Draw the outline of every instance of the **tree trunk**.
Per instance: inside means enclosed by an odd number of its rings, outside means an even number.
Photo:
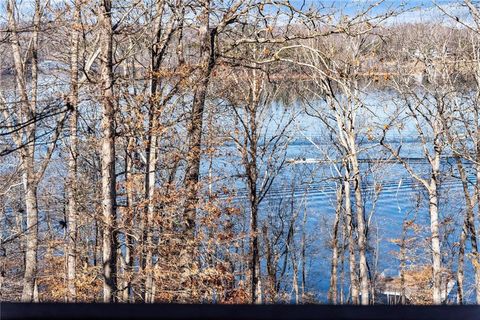
[[[406,305],[406,285],[405,281],[406,261],[406,257],[407,251],[406,245],[407,245],[406,241],[407,233],[408,232],[407,228],[408,224],[404,219],[402,227],[402,236],[400,246],[400,301],[402,305]]]
[[[260,201],[258,191],[258,175],[259,175],[257,163],[258,158],[257,108],[259,103],[260,94],[261,90],[258,84],[258,78],[256,70],[252,71],[252,85],[249,96],[249,102],[245,110],[247,118],[248,128],[248,132],[245,132],[245,139],[244,150],[242,150],[246,172],[249,201],[251,210],[250,215],[250,228],[251,278],[251,303],[261,303],[260,270],[259,244],[258,241],[258,217]]]
[[[152,241],[153,235],[154,201],[154,195],[156,179],[155,177],[157,166],[158,157],[157,146],[158,140],[157,135],[158,113],[159,107],[158,105],[160,100],[158,96],[159,82],[158,73],[159,73],[164,53],[163,48],[159,46],[162,41],[162,21],[164,6],[164,1],[159,1],[156,3],[157,17],[155,20],[154,41],[150,51],[151,57],[151,69],[152,77],[150,83],[150,100],[148,141],[146,154],[147,158],[145,181],[145,198],[147,203],[145,225],[145,258],[145,266],[144,301],[148,303],[153,303],[154,299],[153,288],[154,290],[153,275],[153,249],[154,245]]]
[[[433,304],[442,304],[441,295],[441,251],[439,233],[439,224],[438,201],[438,180],[440,165],[440,154],[436,152],[432,165],[432,175],[428,192],[429,196],[429,204],[430,222],[431,236],[432,256],[433,278]]]
[[[359,304],[359,293],[358,280],[356,266],[356,256],[355,258],[356,244],[355,239],[353,231],[353,217],[351,204],[350,175],[349,170],[350,169],[346,168],[345,178],[344,182],[345,204],[345,210],[347,229],[348,244],[349,254],[349,267],[352,304]]]
[[[436,189],[436,185],[433,189],[429,191],[429,199],[430,203],[429,208],[431,224],[431,234],[432,256],[433,264],[432,262],[433,272],[433,304],[441,304],[441,263],[440,244],[439,233],[438,210],[438,198]]]
[[[350,157],[353,173],[354,188],[356,211],[357,217],[358,239],[359,261],[360,280],[361,302],[362,305],[369,305],[369,281],[368,268],[366,256],[367,246],[366,222],[365,222],[363,198],[361,187],[361,178],[356,149],[354,148],[355,142],[353,137],[350,137],[351,153]]]
[[[101,67],[102,118],[101,125],[102,129],[101,150],[102,195],[103,229],[103,274],[104,280],[103,293],[103,302],[114,302],[117,290],[116,275],[116,264],[117,260],[116,255],[117,250],[116,231],[116,186],[115,163],[115,118],[113,85],[113,34],[111,16],[111,0],[103,0],[100,9],[98,18],[100,27]]]
[[[145,223],[145,266],[144,271],[145,275],[144,294],[144,301],[147,303],[152,303],[154,298],[152,293],[153,287],[153,244],[152,240],[153,236],[153,221],[155,208],[153,199],[154,195],[155,178],[157,158],[157,137],[151,129],[147,150],[147,169],[145,185],[145,194],[147,201],[147,209]],[[152,118],[150,119],[153,127],[156,121]],[[152,114],[153,116],[153,109]]]
[[[209,26],[210,0],[202,0],[203,11],[199,19],[200,23],[199,37],[200,41],[200,69],[194,89],[194,94],[192,106],[190,123],[188,129],[188,152],[186,169],[185,184],[187,194],[184,213],[184,217],[186,226],[185,230],[189,239],[193,241],[195,231],[196,209],[198,198],[197,192],[199,179],[201,155],[203,116],[207,91],[210,79],[211,72],[214,65],[214,35],[210,34]]]
[[[21,300],[24,302],[31,302],[35,300],[35,288],[37,268],[38,234],[38,219],[37,196],[38,177],[35,171],[35,154],[36,122],[34,121],[25,128],[25,134],[23,143],[26,144],[21,151],[22,165],[23,172],[22,177],[25,194],[26,223],[27,227],[26,232],[25,269],[23,281],[23,288]],[[20,43],[17,31],[17,23],[15,19],[15,1],[11,0],[7,3],[8,26],[12,33],[11,42],[15,71],[15,76],[17,84],[17,89],[22,102],[19,106],[23,115],[26,119],[21,120],[26,122],[36,118],[38,63],[37,57],[38,51],[38,36],[41,18],[40,5],[39,0],[35,1],[35,8],[31,50],[32,56],[31,66],[32,70],[31,79],[30,100],[27,93],[26,75],[22,58]]]
[[[268,278],[267,285],[267,289],[268,303],[275,303],[277,300],[277,261],[278,261],[273,245],[270,241],[270,236],[268,230],[268,226],[265,224],[263,227],[263,234],[265,245],[265,252],[266,270]]]
[[[184,224],[184,234],[185,246],[180,255],[180,262],[182,277],[182,286],[194,289],[190,283],[192,279],[192,270],[196,269],[193,265],[197,263],[195,239],[196,225],[196,213],[198,202],[198,186],[200,175],[200,167],[202,151],[202,140],[203,118],[206,96],[212,70],[213,70],[215,60],[214,51],[214,36],[210,31],[209,27],[210,23],[209,17],[210,13],[210,0],[202,0],[201,3],[203,8],[199,18],[200,66],[193,92],[194,92],[192,107],[187,131],[188,139],[188,152],[186,160],[186,171],[184,181],[184,186],[186,190],[183,218]]]
[[[26,172],[23,176],[23,181],[25,193],[26,217],[26,240],[25,263],[25,270],[23,283],[22,302],[30,302],[34,301],[34,289],[36,280],[37,266],[38,234],[38,219],[37,196],[37,185],[32,176],[34,176],[33,167],[34,163],[33,158],[33,147],[28,146],[28,156],[22,157],[25,164],[24,169]]]
[[[330,282],[330,286],[328,294],[328,300],[330,304],[337,304],[338,300],[337,288],[338,286],[338,280],[337,276],[338,272],[338,259],[339,255],[338,238],[338,232],[340,219],[342,210],[343,200],[343,185],[337,187],[336,197],[337,203],[334,221],[333,227],[332,242],[332,256],[331,267]]]
[[[465,217],[460,237],[459,246],[458,260],[457,273],[457,304],[462,305],[464,302],[464,267],[465,249],[465,245],[467,234],[467,218]]]
[[[480,210],[480,152],[480,126],[477,132],[477,156],[476,161],[477,159],[476,172],[476,182],[475,189],[477,201],[477,210]],[[475,279],[476,301],[477,304],[480,304],[480,255],[478,251],[478,246],[477,248],[476,255],[472,258],[474,259],[473,263],[475,267],[475,271],[476,275]],[[475,226],[474,216],[471,216],[469,225]],[[476,234],[475,229],[471,229],[475,234],[474,236],[476,240]],[[472,238],[473,240],[473,235]]]
[[[251,280],[250,278],[251,286],[251,303],[253,304],[261,302],[260,290],[259,285],[259,267],[260,261],[259,257],[258,236],[258,206],[256,203],[256,196],[253,205],[251,209],[250,224],[250,268]]]
[[[306,242],[307,234],[306,226],[307,222],[307,209],[305,206],[303,214],[302,229],[301,251],[302,269],[302,303],[305,303],[306,283],[307,263],[306,245],[307,246]]]
[[[134,226],[133,220],[135,207],[134,206],[134,192],[133,187],[134,183],[133,170],[133,159],[134,137],[129,137],[126,152],[125,174],[126,204],[126,209],[124,212],[123,220],[125,224],[124,242],[125,246],[124,263],[122,267],[123,273],[123,283],[122,302],[129,302],[132,292],[132,284],[131,279],[133,268],[133,257],[132,253],[133,249],[133,242],[131,234]]]
[[[466,208],[466,215],[462,231],[461,238],[461,242],[463,236],[470,238],[472,255],[474,260],[475,260],[473,264],[475,273],[475,284],[476,294],[477,298],[480,298],[480,266],[477,262],[479,258],[478,255],[478,251],[477,236],[475,224],[474,211],[474,202],[470,194],[468,186],[468,178],[460,158],[456,157],[457,166],[461,180],[464,193]],[[465,238],[463,241],[463,251],[465,246]],[[460,244],[460,249],[462,249],[462,242]],[[459,270],[460,268],[460,260],[459,262]],[[477,303],[480,303],[478,300]]]
[[[67,243],[67,302],[76,302],[76,288],[75,284],[76,272],[76,258],[77,222],[77,164],[78,152],[77,137],[78,115],[78,69],[79,41],[80,7],[80,2],[76,0],[74,4],[74,13],[73,20],[74,22],[72,34],[71,69],[71,84],[69,101],[72,111],[70,122],[70,152],[68,166],[68,177],[67,194],[68,196],[67,223],[68,236]]]
[[[256,154],[257,156],[256,133],[256,127],[254,123],[250,122],[252,139],[249,150],[245,152],[246,159],[244,159],[246,166],[248,193],[250,204],[250,273],[251,277],[250,281],[251,287],[251,304],[260,303],[261,299],[259,294],[260,290],[259,285],[259,274],[260,270],[259,267],[260,263],[258,237],[258,205],[257,182],[258,176],[257,161]],[[249,154],[250,158],[246,155]]]

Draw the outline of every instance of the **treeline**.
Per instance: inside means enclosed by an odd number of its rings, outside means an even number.
[[[469,18],[453,16],[442,6],[444,21],[418,24],[395,23],[397,17],[409,15],[410,8],[356,3],[353,10],[317,3],[310,6],[295,1],[245,0],[228,1],[204,0],[95,1],[87,0],[7,2],[0,14],[0,177],[0,299],[4,301],[268,303],[322,301],[306,280],[318,231],[310,229],[305,204],[308,187],[301,197],[285,194],[275,203],[269,200],[274,189],[294,190],[298,184],[314,185],[312,172],[289,167],[287,148],[303,134],[298,120],[308,116],[328,143],[321,146],[306,136],[321,158],[328,160],[329,173],[317,168],[336,193],[325,243],[331,257],[329,303],[373,304],[377,301],[381,271],[372,266],[378,257],[371,218],[382,189],[381,175],[387,174],[382,158],[399,163],[426,194],[429,217],[428,239],[419,240],[416,223],[405,216],[402,239],[398,238],[402,302],[443,304],[445,277],[455,279],[458,303],[465,302],[465,270],[473,269],[475,300],[480,304],[480,258],[477,245],[480,196],[480,123],[477,105],[480,91],[479,35],[477,6],[466,0],[462,5]],[[442,183],[448,178],[459,180],[463,188],[460,226],[452,226],[441,211]],[[417,137],[426,166],[409,163],[402,152],[403,135]],[[426,293],[410,294],[408,277],[415,270],[423,270]],[[429,258],[426,265],[411,254],[420,242]],[[380,90],[388,91],[388,101],[373,106],[370,99]],[[455,167],[441,165],[445,155],[455,159]],[[364,166],[361,160],[367,157],[378,159]],[[373,178],[373,189],[364,187]],[[453,236],[454,250],[448,247]]]

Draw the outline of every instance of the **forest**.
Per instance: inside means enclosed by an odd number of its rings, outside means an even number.
[[[480,2],[469,0],[410,1],[220,0],[6,0],[0,2],[0,301],[54,302],[266,304],[480,304],[480,108]]]

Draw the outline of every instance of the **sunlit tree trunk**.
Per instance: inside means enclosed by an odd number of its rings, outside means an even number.
[[[480,118],[478,108],[474,108],[474,116],[475,124],[477,127],[475,137],[476,155],[476,159],[477,163],[475,164],[476,178],[475,189],[477,204],[477,210],[480,210]],[[476,273],[475,283],[476,297],[476,303],[480,305],[480,255],[477,248],[476,256],[475,254],[473,258],[473,263],[475,267]],[[470,217],[470,225],[475,226],[474,216]],[[477,81],[477,85],[480,86],[480,74],[476,75]],[[473,228],[471,232],[475,232],[474,236],[472,234],[472,239],[475,236],[476,239],[476,233]],[[477,95],[477,100],[479,100],[480,92]],[[480,70],[477,71],[480,73]]]
[[[154,299],[153,290],[153,227],[154,209],[155,178],[157,166],[157,142],[158,138],[157,127],[159,114],[157,113],[160,100],[158,94],[159,78],[158,74],[163,56],[160,46],[162,30],[162,19],[164,2],[159,0],[156,4],[157,17],[154,21],[155,25],[154,38],[154,43],[151,48],[150,52],[151,58],[151,67],[152,78],[150,82],[150,102],[148,129],[148,138],[146,156],[147,160],[146,167],[147,171],[145,175],[145,197],[147,205],[146,211],[144,243],[145,247],[145,263],[144,270],[145,276],[144,291],[144,301],[147,303],[152,303]]]
[[[21,157],[21,167],[23,171],[22,177],[25,196],[26,226],[26,232],[25,269],[23,281],[22,301],[27,302],[31,302],[35,300],[35,289],[37,269],[38,233],[38,220],[37,191],[39,176],[35,171],[35,151],[36,125],[35,121],[25,128],[25,135],[24,139],[26,144],[20,151]],[[17,31],[17,22],[15,19],[15,1],[10,0],[7,5],[8,25],[12,35],[11,43],[15,70],[15,74],[18,92],[22,102],[19,106],[24,121],[35,118],[37,98],[38,64],[38,36],[40,25],[41,14],[39,1],[35,1],[35,8],[32,39],[31,40],[31,74],[30,99],[27,93],[26,77],[26,72],[22,57],[19,37]],[[21,140],[16,144],[22,144]]]
[[[368,268],[366,254],[367,249],[366,230],[366,225],[364,213],[364,208],[363,197],[361,187],[361,178],[357,152],[355,148],[355,144],[354,137],[350,136],[350,142],[352,147],[350,159],[352,165],[356,211],[357,217],[358,241],[360,281],[361,301],[362,305],[369,305],[369,281]]]
[[[353,216],[351,202],[350,176],[350,172],[348,168],[346,168],[345,173],[344,185],[345,203],[345,212],[346,220],[345,222],[347,226],[347,231],[349,258],[350,289],[353,304],[359,304],[359,291],[357,271],[355,252],[356,252],[356,241],[353,230]]]
[[[145,224],[145,242],[144,240],[145,250],[144,255],[145,262],[144,273],[145,271],[144,297],[144,301],[148,303],[154,302],[152,293],[153,279],[152,275],[153,269],[153,244],[152,240],[153,234],[153,220],[155,207],[154,206],[155,178],[157,159],[157,136],[155,132],[152,132],[156,122],[153,116],[153,111],[152,109],[151,126],[152,126],[147,149],[147,163],[146,167],[147,169],[145,185],[145,194],[147,201],[147,206]]]
[[[102,197],[103,229],[103,275],[104,279],[103,294],[103,302],[114,302],[117,289],[116,273],[117,269],[116,263],[117,259],[116,255],[117,251],[115,226],[116,222],[116,185],[115,162],[115,109],[113,87],[113,33],[111,15],[111,0],[103,0],[101,4],[98,17],[100,30],[100,45],[101,51],[100,55],[101,65],[101,94],[102,114],[101,129],[102,127],[101,148]]]
[[[477,234],[475,225],[474,208],[474,201],[470,195],[468,178],[463,165],[462,161],[460,157],[456,157],[457,167],[462,184],[465,199],[466,213],[462,230],[460,241],[458,269],[458,278],[463,280],[463,255],[464,255],[466,239],[470,238],[472,255],[474,260],[478,259],[478,253]],[[477,296],[480,289],[480,266],[474,261],[473,265],[475,274],[475,287]],[[459,291],[462,287],[462,292],[458,295],[464,297],[462,285],[463,284],[460,280],[458,284]],[[461,298],[459,302],[463,302]]]
[[[332,243],[331,241],[332,251],[331,269],[330,278],[330,286],[328,294],[328,299],[329,303],[333,304],[337,304],[338,300],[338,293],[337,295],[338,287],[338,269],[339,249],[338,238],[339,224],[341,219],[341,215],[343,207],[343,197],[344,199],[343,190],[343,184],[337,187],[336,198],[336,208],[332,234]]]
[[[71,83],[69,102],[72,111],[70,121],[70,135],[68,171],[67,188],[68,202],[67,215],[67,249],[67,302],[76,302],[76,287],[75,283],[76,277],[76,264],[77,256],[76,252],[77,230],[77,172],[78,144],[77,140],[78,112],[78,66],[79,46],[80,10],[81,12],[80,2],[76,0],[74,4],[74,11],[72,31],[71,56],[71,65],[70,78]]]
[[[432,161],[432,170],[429,189],[428,188],[430,221],[432,254],[433,280],[433,304],[441,304],[441,250],[440,243],[439,224],[438,201],[438,188],[440,172],[440,156],[441,158],[440,150],[436,144],[434,147],[435,152]],[[435,140],[439,139],[438,135],[436,135]]]
[[[129,302],[132,294],[132,282],[131,278],[133,270],[133,242],[132,235],[134,224],[133,219],[135,210],[136,210],[134,198],[134,188],[135,184],[133,172],[133,157],[134,137],[129,137],[126,149],[125,171],[126,207],[124,213],[123,220],[125,225],[124,242],[125,246],[124,253],[124,259],[119,259],[123,262],[122,266],[123,274],[123,283],[122,302]]]

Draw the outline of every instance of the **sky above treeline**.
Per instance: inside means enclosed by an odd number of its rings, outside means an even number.
[[[403,12],[388,21],[395,23],[422,22],[427,22],[443,20],[446,23],[452,23],[452,20],[446,17],[442,10],[460,18],[463,21],[468,23],[468,10],[461,0],[363,0],[289,0],[299,10],[302,6],[305,11],[311,6],[333,10],[340,14],[352,16],[359,12],[363,12],[370,7],[374,7],[368,12],[372,16],[379,15],[388,11]],[[19,0],[17,4],[23,17],[28,18],[33,8],[34,0]],[[5,2],[0,2],[0,22],[4,20],[6,11]],[[65,3],[72,3],[74,0],[49,0],[49,4],[56,4],[61,5]],[[145,0],[149,2],[154,0]]]
[[[468,18],[468,10],[461,0],[370,0],[293,0],[291,2],[296,6],[301,7],[302,5],[306,8],[311,6],[333,8],[344,14],[353,15],[370,7],[374,6],[370,12],[371,15],[377,15],[392,10],[403,13],[393,19],[397,23],[408,22],[426,22],[445,19],[449,20],[442,11],[442,10],[454,16],[458,16],[463,21]]]

